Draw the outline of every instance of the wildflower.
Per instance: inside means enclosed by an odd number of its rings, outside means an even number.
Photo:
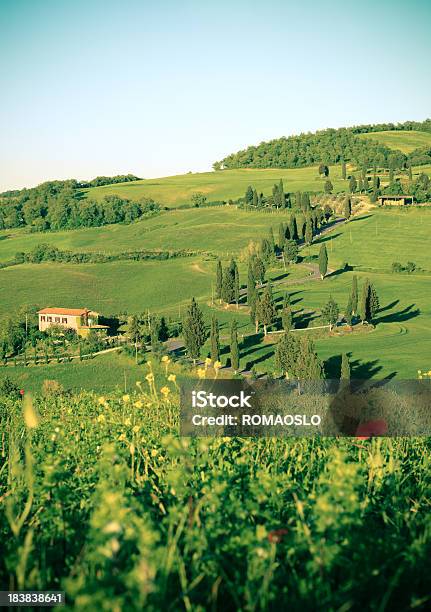
[[[103,396],[102,396],[98,398],[98,404],[101,405],[105,405],[106,401],[106,398]]]
[[[131,455],[133,456],[135,453],[135,445],[132,443],[131,442],[129,449]]]
[[[151,456],[153,457],[157,456],[158,452],[157,449],[152,449],[151,452]]]
[[[170,388],[166,386],[165,386],[161,388],[160,391],[161,392],[163,396],[168,397],[168,396],[170,392]]]
[[[131,421],[130,417],[127,417],[124,422],[124,423],[126,426],[130,426],[131,425]]]
[[[119,441],[124,441],[126,439],[126,435],[123,431],[123,434],[122,432],[118,438]]]
[[[165,355],[164,355],[161,360],[164,363],[169,363],[170,361],[170,360],[169,356]]]
[[[199,378],[203,379],[204,378],[205,378],[206,373],[204,369],[200,368],[198,368],[197,373]]]
[[[136,383],[135,383],[137,387],[141,387],[142,383],[141,381],[136,381]]]
[[[143,402],[140,400],[139,400],[135,402],[134,405],[136,408],[141,409],[143,406]]]
[[[126,394],[122,396],[122,399],[124,403],[128,403],[130,400],[130,395]]]
[[[135,425],[132,430],[134,433],[138,433],[140,429],[139,425]]]
[[[152,372],[148,374],[147,373],[146,377],[145,377],[148,382],[150,382],[154,381],[154,375]]]
[[[105,415],[101,414],[97,417],[97,421],[100,423],[102,423],[106,421]]]
[[[168,381],[170,382],[174,382],[175,384],[176,380],[176,375],[174,374],[170,374],[168,377]]]
[[[207,357],[205,360],[205,366],[207,367],[211,365],[212,363],[212,362],[211,358]]]
[[[214,365],[214,369],[218,370],[219,369],[223,366],[222,365],[220,361],[215,361]]]
[[[109,534],[116,533],[117,533],[121,531],[121,526],[119,522],[117,521],[112,521],[106,525],[103,529],[103,533]]]

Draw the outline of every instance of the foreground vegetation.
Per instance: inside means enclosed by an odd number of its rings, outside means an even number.
[[[78,610],[240,609],[245,610],[288,609],[292,610],[331,609],[425,609],[429,603],[428,577],[431,567],[429,496],[431,476],[429,439],[355,440],[349,439],[179,439],[176,434],[178,414],[175,380],[154,387],[151,371],[147,367],[140,393],[99,397],[86,393],[66,397],[56,395],[33,401],[24,398],[24,419],[21,415],[21,400],[2,396],[0,404],[0,535],[2,543],[0,582],[12,589],[65,589],[68,606]]]

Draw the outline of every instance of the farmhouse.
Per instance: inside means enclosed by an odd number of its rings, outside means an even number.
[[[106,332],[110,327],[98,324],[98,313],[84,308],[77,309],[57,308],[45,308],[38,311],[39,321],[39,330],[44,331],[53,326],[59,326],[67,329],[71,329],[76,331],[78,335],[85,337],[89,335],[90,331]]]
[[[413,204],[414,200],[414,196],[404,195],[382,195],[384,196],[379,196],[378,200],[380,205],[406,205]]]

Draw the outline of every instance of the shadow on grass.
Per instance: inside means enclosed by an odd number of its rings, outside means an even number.
[[[408,321],[420,315],[420,311],[418,308],[414,308],[416,304],[412,304],[401,310],[397,312],[390,313],[381,317],[377,318],[373,321],[375,325],[382,323],[400,323]]]

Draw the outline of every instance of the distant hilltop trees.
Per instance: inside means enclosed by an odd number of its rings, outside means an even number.
[[[431,148],[422,147],[413,151],[408,155],[381,144],[372,139],[358,138],[358,134],[382,131],[413,130],[427,131],[431,132],[431,119],[423,122],[408,122],[401,124],[383,124],[356,126],[350,128],[328,129],[311,133],[306,133],[295,136],[284,137],[259,144],[232,154],[213,164],[215,170],[238,168],[293,168],[309,166],[321,163],[328,164],[338,163],[342,161],[350,161],[356,164],[384,167],[403,168],[409,165],[421,165],[431,163]]]

